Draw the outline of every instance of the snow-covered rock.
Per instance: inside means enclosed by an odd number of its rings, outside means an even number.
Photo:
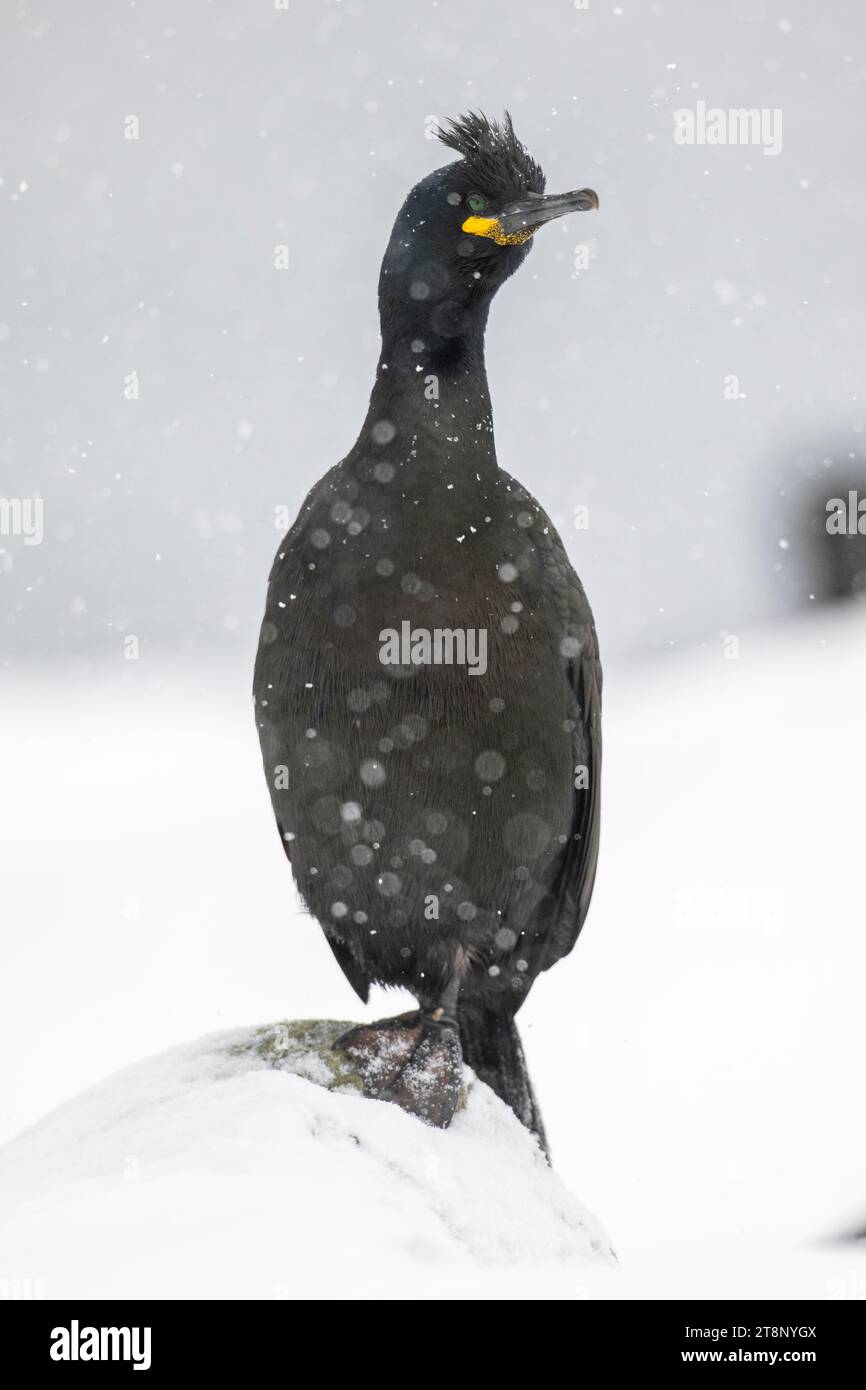
[[[216,1033],[124,1069],[51,1113],[0,1149],[0,1263],[6,1272],[32,1284],[45,1297],[453,1298],[467,1296],[581,1296],[589,1268],[614,1267],[608,1240],[595,1220],[569,1195],[530,1135],[491,1091],[468,1073],[467,1099],[448,1131],[433,1130],[394,1106],[362,1097],[357,1078],[330,1046],[347,1024],[317,1022]]]

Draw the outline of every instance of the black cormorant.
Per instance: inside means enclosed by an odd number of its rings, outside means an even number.
[[[314,486],[280,547],[271,572],[253,690],[265,770],[280,833],[300,892],[357,994],[366,1001],[370,982],[409,989],[419,1003],[417,1012],[351,1029],[341,1042],[362,1068],[369,1094],[392,1100],[437,1125],[448,1125],[459,1096],[462,1057],[546,1144],[514,1020],[537,975],[571,950],[587,913],[596,870],[599,830],[601,668],[591,609],[555,528],[528,490],[498,467],[484,357],[485,328],[493,295],[523,262],[541,225],[570,212],[599,206],[592,189],[546,196],[543,171],[514,134],[509,115],[501,124],[472,113],[436,133],[460,158],[419,181],[399,210],[378,282],[382,348],[367,417],[352,450]]]

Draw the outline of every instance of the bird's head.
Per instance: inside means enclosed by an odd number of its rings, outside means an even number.
[[[598,197],[592,189],[584,188],[562,194],[546,195],[544,172],[516,136],[508,112],[502,124],[479,114],[471,113],[436,130],[439,139],[462,157],[428,175],[412,189],[397,218],[382,266],[380,289],[383,329],[402,323],[430,348],[461,334],[470,318],[484,320],[493,293],[521,264],[531,248],[533,236],[544,224],[571,212],[598,208]]]

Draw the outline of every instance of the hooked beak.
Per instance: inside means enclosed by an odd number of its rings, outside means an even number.
[[[585,188],[557,195],[545,195],[530,193],[504,207],[499,213],[497,219],[505,236],[510,237],[523,233],[528,236],[544,224],[575,211],[597,210],[599,206],[598,196],[593,189]]]

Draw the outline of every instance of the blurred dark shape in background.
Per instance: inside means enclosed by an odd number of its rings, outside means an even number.
[[[829,424],[826,430],[791,449],[781,448],[771,470],[778,484],[778,500],[775,512],[769,510],[778,538],[773,563],[776,579],[777,615],[819,605],[866,601],[866,449],[854,442],[854,430]]]
[[[800,522],[804,559],[807,563],[810,592],[816,602],[832,602],[846,600],[866,601],[866,459],[849,457],[828,470],[824,482],[814,484],[806,495]]]

